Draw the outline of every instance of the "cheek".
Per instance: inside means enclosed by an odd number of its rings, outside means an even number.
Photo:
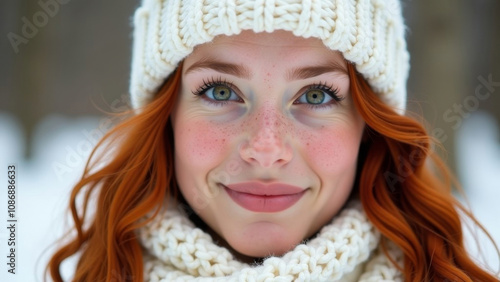
[[[335,173],[345,173],[349,170],[355,169],[361,137],[359,133],[347,128],[339,128],[335,129],[324,129],[317,133],[309,135],[311,136],[302,141],[305,142],[305,152],[310,164],[314,167],[316,171],[330,174]]]
[[[179,121],[175,126],[174,134],[176,153],[176,158],[179,158],[183,164],[188,164],[198,168],[202,168],[220,160],[229,137],[225,130],[221,130],[220,126],[215,125],[210,122],[203,121],[191,122],[187,122]]]
[[[175,150],[175,170],[176,178],[180,191],[193,209],[199,211],[205,209],[212,199],[218,195],[219,191],[208,185],[208,174],[213,171],[225,160],[228,150],[227,146],[229,138],[228,133],[212,123],[207,121],[198,121],[177,119],[175,123],[174,128]]]

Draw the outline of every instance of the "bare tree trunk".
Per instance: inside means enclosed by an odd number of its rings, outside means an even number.
[[[409,84],[410,96],[422,102],[415,104],[410,101],[409,110],[418,112],[422,111],[433,130],[431,134],[443,143],[448,153],[445,157],[450,167],[455,170],[455,158],[453,153],[456,124],[450,120],[450,112],[455,115],[455,104],[463,99],[464,94],[467,84],[465,71],[466,67],[463,32],[464,12],[464,1],[448,0],[437,1],[427,0],[409,2],[407,5],[411,6],[412,11],[406,11],[412,15],[408,20],[410,28],[409,35],[410,51],[412,55],[411,65],[412,69]]]
[[[33,15],[40,10],[37,1],[19,1],[15,3],[19,6],[17,20],[19,24],[14,33],[24,38],[28,41],[17,46],[18,50],[13,59],[14,64],[13,71],[14,82],[13,83],[15,95],[12,95],[13,101],[13,110],[21,122],[26,141],[25,146],[25,157],[29,158],[32,154],[33,133],[38,120],[42,118],[43,109],[39,106],[41,97],[38,92],[43,89],[46,70],[42,69],[50,64],[44,63],[43,48],[43,29],[38,28],[44,21],[43,17],[33,19]]]
[[[500,17],[497,16],[500,12],[500,1],[490,1],[482,0],[478,1],[469,2],[468,6],[468,11],[470,11],[470,24],[467,30],[467,38],[469,39],[467,43],[467,56],[471,63],[471,71],[473,72],[469,80],[470,86],[469,91],[469,95],[488,95],[488,99],[480,100],[479,109],[486,111],[495,117],[496,121],[500,124],[500,88],[498,84],[500,84]],[[475,94],[477,87],[482,87],[478,94]],[[489,85],[484,85],[484,80],[490,81]]]

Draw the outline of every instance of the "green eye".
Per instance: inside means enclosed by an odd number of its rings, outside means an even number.
[[[315,89],[311,90],[309,90],[305,95],[306,101],[311,104],[322,104],[325,99],[325,94],[323,91]]]
[[[231,96],[231,89],[228,87],[223,85],[220,85],[213,87],[213,95],[214,99],[220,101],[224,101],[229,100],[229,99]]]

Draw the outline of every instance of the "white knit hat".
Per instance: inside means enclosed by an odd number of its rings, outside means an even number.
[[[361,73],[375,91],[380,94],[384,101],[400,112],[404,112],[406,101],[406,82],[409,70],[409,58],[404,37],[405,28],[399,0],[214,0],[143,0],[142,6],[136,11],[134,21],[135,26],[130,89],[132,104],[136,109],[149,103],[153,98],[159,87],[174,70],[180,61],[190,54],[195,46],[212,41],[216,35],[237,35],[243,30],[251,30],[255,32],[271,32],[275,30],[285,30],[303,38],[314,37],[319,38],[330,49],[340,51],[347,60],[355,64],[357,71]]]

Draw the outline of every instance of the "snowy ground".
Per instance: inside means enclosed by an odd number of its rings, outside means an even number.
[[[43,270],[50,253],[47,249],[58,237],[64,228],[65,218],[62,213],[66,208],[70,188],[79,176],[92,146],[102,134],[99,124],[103,125],[104,119],[90,118],[81,118],[77,120],[70,120],[64,117],[53,116],[43,121],[38,127],[35,138],[37,140],[32,161],[26,162],[21,159],[23,143],[16,121],[12,117],[0,114],[0,183],[4,183],[0,188],[0,210],[2,225],[7,225],[7,164],[15,164],[17,168],[17,187],[16,230],[17,251],[16,256],[16,275],[7,275],[6,257],[8,253],[7,240],[11,234],[6,227],[0,227],[0,281],[42,281]],[[468,119],[459,130],[459,155],[461,178],[465,187],[474,212],[490,232],[496,242],[500,243],[500,225],[497,218],[500,214],[500,206],[497,201],[500,197],[500,148],[498,127],[485,115],[477,114]],[[498,271],[499,264],[491,245],[485,245],[486,259],[491,267]],[[63,266],[63,272],[69,273],[71,269],[71,261]],[[479,242],[485,242],[484,237],[480,237]]]

